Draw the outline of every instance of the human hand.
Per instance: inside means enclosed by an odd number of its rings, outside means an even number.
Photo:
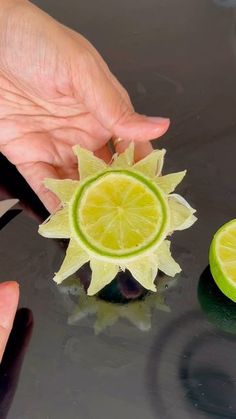
[[[0,284],[0,362],[1,362],[5,349],[12,327],[15,316],[19,298],[19,287],[17,283],[13,281],[9,282],[5,282]]]
[[[45,189],[42,182],[45,177],[77,179],[77,163],[71,147],[75,144],[80,144],[108,161],[112,158],[107,144],[111,137],[121,137],[124,141],[117,145],[117,152],[121,151],[131,139],[136,142],[136,160],[149,152],[151,147],[147,141],[159,137],[165,133],[169,125],[169,119],[151,118],[135,113],[128,94],[109,70],[102,58],[89,42],[80,35],[59,23],[26,0],[1,0],[0,18],[0,151],[14,164],[43,202],[49,211],[54,211],[58,203],[55,196]]]
[[[22,308],[17,311],[11,333],[9,339],[8,338],[13,321],[18,300],[18,285],[14,282],[0,284],[0,337],[1,364],[0,362],[0,415],[1,419],[7,418],[10,407],[15,394],[22,365],[27,348],[31,337],[33,326],[33,317],[31,311],[26,308]],[[7,339],[8,341],[4,355],[3,353]],[[5,322],[3,326],[2,319],[5,318]]]

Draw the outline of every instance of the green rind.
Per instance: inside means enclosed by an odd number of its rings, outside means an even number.
[[[84,249],[102,257],[107,259],[116,261],[119,260],[128,260],[142,254],[151,249],[155,248],[161,240],[167,233],[170,220],[169,215],[168,205],[160,189],[152,182],[148,179],[141,175],[135,172],[131,172],[126,170],[110,170],[106,172],[98,175],[85,181],[78,190],[71,204],[69,212],[70,216],[71,227],[75,235],[79,240],[81,245],[83,245]],[[79,202],[83,193],[87,188],[91,184],[95,181],[102,177],[106,176],[112,173],[117,173],[117,172],[134,178],[145,184],[149,190],[151,190],[155,194],[159,201],[166,216],[161,228],[155,238],[149,243],[145,246],[138,250],[120,255],[115,252],[107,252],[96,247],[91,244],[84,235],[80,228],[74,215],[78,212]]]
[[[233,301],[236,302],[236,281],[235,285],[228,279],[222,268],[216,252],[217,245],[217,241],[222,231],[227,230],[231,224],[235,224],[236,228],[236,218],[227,223],[222,226],[215,234],[210,246],[209,255],[210,268],[212,276],[213,276],[214,280],[219,288],[223,293],[226,296]]]

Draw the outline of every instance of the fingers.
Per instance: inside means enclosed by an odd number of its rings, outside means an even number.
[[[134,141],[146,141],[156,139],[160,137],[165,134],[168,129],[170,124],[170,120],[166,118],[149,117],[135,113],[129,113],[131,114],[126,114],[118,120],[112,128],[113,133],[117,136],[123,138],[124,140],[131,139]]]
[[[19,298],[19,287],[17,283],[13,281],[9,282],[5,282],[0,284],[0,361],[2,360],[3,354],[10,334],[12,327],[17,307]]]
[[[110,150],[108,145],[105,145],[94,153],[98,158],[103,159],[108,165],[111,162],[112,158],[112,154],[111,150]]]
[[[125,140],[142,141],[148,141],[160,137],[167,131],[170,122],[168,118],[149,117],[135,113],[131,104],[124,92],[124,88],[114,81],[114,76],[101,65],[98,57],[89,51],[85,51],[76,67],[73,71],[79,73],[74,78],[75,88],[79,96],[84,102],[89,111],[97,118],[99,122],[115,136],[120,137]]]
[[[142,159],[147,156],[147,155],[153,151],[153,148],[150,142],[147,142],[143,143],[136,143],[135,146],[135,157],[134,155],[135,161],[138,161]]]
[[[56,196],[50,191],[46,189],[43,183],[45,178],[56,178],[56,179],[60,178],[57,171],[54,167],[47,163],[41,162],[35,163],[28,163],[16,166],[17,168],[22,175],[34,191],[50,213],[54,212],[59,206],[60,202]]]

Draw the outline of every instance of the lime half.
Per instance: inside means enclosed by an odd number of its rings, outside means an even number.
[[[214,237],[210,247],[209,259],[210,263],[210,267],[212,275],[216,283],[220,289],[227,297],[236,302],[236,220],[234,219],[221,227],[217,232]]]
[[[156,185],[141,175],[123,170],[114,170],[101,175],[84,183],[75,196],[74,200],[71,207],[71,218],[75,235],[79,238],[86,248],[91,250],[98,254],[114,258],[126,258],[143,252],[157,245],[163,238],[166,234],[169,226],[169,213],[167,201],[162,193]]]

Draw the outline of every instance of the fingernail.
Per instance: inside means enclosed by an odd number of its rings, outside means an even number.
[[[15,286],[19,287],[19,284],[15,281],[5,281],[1,283],[0,284],[0,288],[4,288],[9,286],[10,285],[14,284]]]
[[[166,125],[170,123],[170,119],[169,118],[153,117],[148,116],[147,119],[152,123],[157,124]]]

